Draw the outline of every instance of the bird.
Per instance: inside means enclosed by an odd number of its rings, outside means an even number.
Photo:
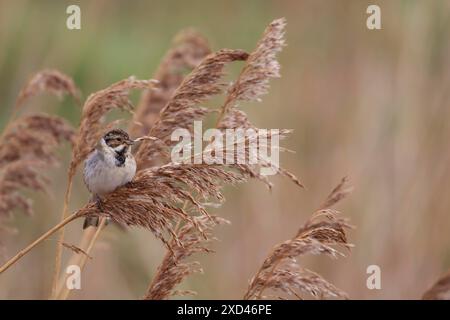
[[[102,196],[103,196],[130,182],[134,178],[136,171],[136,162],[131,152],[131,147],[135,141],[131,140],[127,132],[121,129],[114,129],[107,132],[98,142],[95,148],[87,157],[84,163],[84,182],[87,188],[92,193],[92,198],[96,203],[99,210],[103,211],[102,202]],[[99,217],[86,217],[83,226],[83,230],[90,226],[98,226]]]

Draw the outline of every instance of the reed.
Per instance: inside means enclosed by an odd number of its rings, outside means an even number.
[[[275,246],[269,254],[256,274],[251,280],[243,299],[279,298],[292,297],[303,299],[305,294],[318,298],[336,297],[347,298],[347,294],[333,285],[318,274],[299,265],[297,258],[306,255],[326,255],[334,258],[345,255],[334,247],[338,246],[348,249],[353,246],[347,242],[346,229],[352,227],[347,220],[339,217],[339,212],[330,208],[351,192],[351,188],[346,187],[346,177],[332,191],[321,206],[315,211],[311,217],[297,232],[293,238]],[[269,294],[264,293],[269,290]]]
[[[19,108],[28,100],[34,96],[44,92],[50,93],[60,98],[67,94],[72,96],[78,104],[80,101],[80,91],[76,86],[72,78],[57,70],[53,69],[44,69],[32,75],[25,85],[23,87],[17,97],[15,108]]]
[[[263,34],[254,51],[245,55],[245,63],[237,79],[227,88],[224,103],[219,109],[219,115],[216,122],[216,128],[223,130],[239,128],[248,129],[255,129],[256,135],[243,138],[244,141],[233,141],[221,146],[220,154],[225,156],[227,148],[233,150],[232,156],[235,160],[239,158],[248,160],[252,156],[256,156],[257,163],[253,165],[245,164],[236,164],[226,165],[179,165],[169,164],[165,167],[175,167],[177,171],[173,171],[170,177],[175,177],[178,170],[193,170],[192,179],[200,178],[196,185],[188,185],[203,201],[218,200],[219,204],[225,200],[217,187],[229,183],[243,182],[251,178],[255,178],[261,181],[271,188],[272,184],[266,176],[260,174],[261,167],[273,167],[273,165],[257,155],[251,153],[250,146],[257,141],[261,136],[256,127],[249,121],[245,112],[238,109],[238,103],[248,101],[259,101],[264,94],[268,92],[270,78],[279,77],[279,63],[275,58],[285,44],[284,37],[285,19],[277,19],[268,26]],[[185,251],[180,235],[184,235],[185,228],[175,234],[171,229],[172,238],[166,255],[151,283],[144,299],[165,299],[169,297],[175,286],[191,273],[184,264],[181,271],[177,266],[177,253]],[[219,95],[223,92],[218,84],[214,90],[207,90],[208,95],[194,95],[183,94],[181,98],[188,96],[190,100],[182,100],[184,112],[188,111],[187,106],[193,111],[184,116],[179,114],[180,108],[171,108],[171,103],[177,107],[177,101],[172,101],[162,110],[160,122],[156,122],[155,126],[159,126],[163,128],[171,127],[174,119],[187,118],[184,128],[192,130],[192,121],[201,118],[204,114],[196,118],[192,116],[195,104],[210,98],[212,92]],[[276,172],[289,178],[297,185],[303,187],[299,180],[287,170],[276,167]],[[269,139],[284,137],[289,134],[290,130],[280,130],[279,134],[264,133],[265,137]],[[189,86],[190,81],[188,77],[176,92],[192,91]],[[177,226],[184,222],[188,230],[193,230],[195,225],[196,217],[191,223],[178,219]],[[164,131],[157,128],[149,132],[158,136],[164,136]],[[180,174],[180,181],[185,182],[190,176],[186,171]],[[164,122],[165,116],[173,121]],[[240,143],[244,145],[243,149],[237,148]],[[202,212],[202,207],[196,207],[197,211]],[[193,202],[189,198],[185,203]],[[177,281],[166,281],[172,278]],[[197,234],[191,231],[193,237]],[[202,64],[206,65],[207,59]],[[177,99],[176,93],[173,99]],[[208,241],[208,236],[204,237]],[[200,242],[200,238],[196,241]]]
[[[132,112],[133,106],[128,97],[131,89],[150,89],[158,81],[154,80],[138,80],[133,77],[130,77],[92,94],[88,97],[83,107],[81,121],[76,137],[72,153],[72,157],[68,172],[68,178],[61,217],[62,222],[68,217],[68,208],[72,187],[73,178],[79,165],[94,148],[100,137],[108,130],[117,124],[117,122],[104,124],[103,118],[108,112],[114,109],[119,109],[125,111]],[[58,241],[55,258],[55,263],[51,297],[55,297],[57,293],[57,283],[60,276],[62,254],[64,239],[64,226],[59,233]]]
[[[170,137],[174,129],[188,129],[191,133],[193,129],[193,122],[196,120],[202,120],[212,111],[199,105],[214,97],[221,94],[226,86],[222,79],[224,75],[224,69],[227,64],[232,62],[245,60],[248,56],[246,52],[239,50],[222,49],[205,57],[199,65],[184,79],[171,98],[160,112],[159,117],[150,130],[148,134],[159,139],[163,143],[158,143],[154,141],[147,141],[143,143],[136,154],[136,160],[139,168],[146,167],[146,162],[162,155],[165,149],[173,145]]]
[[[80,125],[76,133],[72,130],[67,136],[73,144],[72,157],[68,172],[68,177],[61,222],[9,260],[0,270],[6,270],[38,244],[59,230],[51,298],[66,299],[70,292],[65,286],[66,276],[60,276],[62,251],[64,247],[75,251],[69,262],[83,268],[104,226],[107,218],[124,227],[141,227],[149,230],[166,246],[167,252],[149,285],[143,299],[166,299],[179,292],[174,288],[191,274],[202,269],[197,263],[188,261],[195,253],[212,252],[208,245],[214,239],[213,232],[215,226],[229,222],[208,212],[207,207],[220,205],[225,199],[222,192],[223,186],[241,183],[253,178],[260,180],[268,186],[273,186],[268,177],[261,174],[261,168],[268,167],[274,168],[276,173],[287,177],[299,186],[303,186],[296,176],[284,169],[275,166],[249,147],[263,136],[269,140],[285,138],[292,131],[283,129],[276,132],[260,132],[249,120],[239,104],[248,101],[258,101],[268,92],[270,79],[280,77],[277,55],[285,45],[284,36],[286,21],[278,18],[270,24],[251,53],[240,50],[223,49],[210,53],[206,40],[197,33],[185,32],[164,58],[155,75],[156,80],[137,80],[131,76],[89,96],[83,106]],[[249,287],[246,298],[263,298],[265,289],[287,286],[289,290],[303,288],[311,293],[344,296],[340,291],[318,275],[306,270],[300,275],[291,273],[293,256],[311,253],[322,253],[335,256],[340,253],[331,246],[337,244],[348,247],[344,231],[349,225],[330,208],[346,194],[343,180],[316,213],[290,241],[277,247],[266,260]],[[136,136],[144,135],[135,151],[138,170],[131,182],[102,197],[102,209],[90,201],[70,215],[68,210],[73,178],[79,166],[94,148],[105,131],[117,125],[117,120],[106,124],[103,117],[114,108],[130,112],[134,115],[128,129]],[[221,163],[209,164],[192,161],[199,154],[189,155],[182,163],[169,161],[168,150],[174,145],[170,138],[172,131],[181,128],[193,131],[193,121],[204,119],[215,112],[219,113],[215,128],[222,130],[238,128],[255,129],[256,134],[221,145],[216,151],[225,156],[227,148],[233,147],[233,158],[256,159],[255,164]],[[85,229],[80,246],[75,247],[64,243],[64,227],[73,220],[90,216],[100,217],[101,227]],[[228,85],[224,80],[226,65],[243,60],[243,68],[235,81]],[[128,96],[131,89],[144,90],[136,113]],[[225,98],[218,109],[211,109],[200,106],[217,96]],[[42,89],[33,84],[19,96],[21,100]],[[71,93],[68,86],[44,77],[44,82]],[[176,72],[186,67],[193,69],[185,78]],[[203,158],[209,151],[205,150],[199,155]],[[244,148],[236,147],[243,143]]]
[[[174,38],[172,46],[161,60],[160,64],[154,74],[153,79],[159,81],[158,90],[145,90],[143,91],[133,116],[133,120],[129,126],[128,131],[131,136],[136,137],[147,135],[152,127],[159,117],[160,112],[171,98],[175,91],[180,85],[185,77],[186,70],[191,71],[211,52],[207,39],[198,32],[192,29],[181,30]]]
[[[200,226],[206,236],[206,240],[199,234],[198,229],[193,223],[188,223],[181,227],[177,233],[177,237],[183,245],[178,247],[173,238],[170,246],[173,247],[173,252],[168,251],[156,272],[143,298],[145,300],[159,300],[166,299],[172,296],[179,295],[190,295],[196,293],[191,291],[184,292],[174,290],[175,287],[182,282],[185,278],[194,273],[203,273],[203,270],[198,262],[190,262],[186,259],[197,253],[210,253],[214,251],[208,247],[208,243],[215,239],[212,235],[212,231],[215,226],[219,224],[228,224],[231,222],[219,217],[214,216],[210,218],[204,217],[195,217],[196,224]]]
[[[8,219],[12,216],[13,212],[19,209],[29,214],[33,213],[31,200],[22,192],[26,189],[44,192],[49,192],[50,181],[45,175],[45,170],[59,164],[59,160],[55,153],[56,149],[66,141],[74,144],[75,130],[70,124],[60,117],[37,113],[25,114],[16,118],[19,111],[26,101],[39,94],[48,93],[61,97],[67,94],[77,99],[79,98],[79,91],[70,77],[56,70],[43,70],[34,74],[21,89],[15,104],[11,118],[0,136],[0,230],[11,230],[6,224]]]

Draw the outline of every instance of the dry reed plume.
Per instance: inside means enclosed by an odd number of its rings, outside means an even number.
[[[14,120],[14,115],[26,100],[40,93],[48,92],[59,97],[67,93],[78,99],[79,91],[70,77],[56,70],[43,70],[33,75],[20,92],[17,99],[12,118],[2,133],[0,141],[0,220],[5,221],[15,209],[21,209],[25,212],[32,214],[31,200],[21,193],[25,188],[37,191],[44,191],[48,189],[49,181],[44,175],[42,170],[51,166],[58,164],[58,159],[55,154],[55,149],[65,141],[74,142],[74,129],[65,121],[59,117],[40,114],[24,115]],[[3,224],[0,229],[8,229]]]
[[[347,248],[352,247],[347,241],[345,229],[351,227],[346,220],[338,217],[339,212],[330,208],[346,196],[352,190],[345,186],[345,177],[341,182],[330,194],[325,201],[306,223],[301,227],[293,238],[275,246],[251,281],[244,297],[246,299],[277,298],[282,299],[286,296],[293,296],[302,300],[305,293],[317,298],[336,297],[348,297],[345,293],[314,272],[301,267],[297,261],[297,257],[309,254],[318,255],[323,254],[332,257],[344,256],[344,254],[333,247],[340,246]],[[266,290],[273,292],[270,296],[263,295]]]
[[[248,119],[246,113],[238,108],[240,102],[251,101],[261,101],[261,97],[268,92],[270,79],[275,77],[280,77],[280,65],[276,58],[278,54],[285,45],[285,41],[284,36],[286,24],[286,20],[283,18],[272,21],[265,30],[255,49],[249,56],[242,70],[237,79],[228,89],[226,99],[220,110],[220,114],[217,120],[217,127],[222,130],[240,128],[258,130]],[[271,188],[271,184],[266,178],[258,173],[261,166],[266,167],[271,166],[270,163],[261,163],[257,166],[247,164],[241,165],[241,169],[245,169],[250,175],[264,182]],[[280,167],[272,167],[277,173],[286,176],[299,186],[303,187],[300,181],[290,172]],[[291,131],[287,130],[282,130],[280,137],[286,136]],[[269,142],[271,138],[269,133],[267,137]],[[285,151],[282,147],[279,151]]]
[[[186,71],[195,68],[210,52],[208,41],[199,33],[190,29],[181,31],[174,39],[172,48],[167,52],[153,76],[155,80],[159,81],[158,90],[145,90],[142,94],[140,100],[133,117],[133,121],[130,125],[128,131],[131,136],[136,137],[142,136],[147,134],[159,116],[161,109],[165,106],[172,96],[183,80]]]
[[[228,95],[221,109],[221,113],[217,122],[219,128],[224,128],[251,127],[244,113],[238,111],[237,106],[240,101],[260,101],[262,95],[267,94],[269,87],[269,79],[275,77],[280,77],[280,66],[276,58],[276,56],[282,49],[285,44],[284,35],[286,23],[286,19],[282,18],[273,21],[266,29],[261,39],[258,43],[255,49],[249,56],[238,78],[228,90]]]
[[[211,111],[206,108],[198,106],[214,96],[222,93],[225,85],[221,80],[224,75],[224,68],[226,64],[235,61],[245,60],[249,54],[241,50],[235,50],[223,49],[207,56],[182,82],[166,105],[161,111],[158,119],[152,127],[149,134],[159,139],[162,143],[152,141],[144,142],[141,146],[136,154],[136,160],[139,168],[143,168],[147,160],[160,156],[162,151],[164,154],[164,148],[169,147],[173,144],[170,137],[174,129],[181,128],[192,131],[194,120],[201,120]]]
[[[32,213],[31,201],[19,192],[26,188],[38,191],[45,191],[50,181],[43,175],[42,169],[58,164],[58,160],[54,153],[56,148],[64,141],[69,141],[73,145],[75,138],[75,130],[65,121],[59,117],[42,114],[27,115],[14,119],[19,107],[28,99],[44,92],[48,92],[60,97],[67,93],[72,96],[78,101],[79,91],[70,77],[56,70],[43,70],[33,75],[18,95],[11,119],[2,133],[0,141],[0,219],[4,220],[15,208],[20,208],[26,212]],[[7,229],[3,225],[1,229]]]
[[[144,297],[145,300],[158,300],[167,299],[175,295],[195,294],[195,292],[189,291],[174,291],[174,288],[190,275],[198,272],[202,273],[203,270],[198,262],[188,262],[185,260],[196,253],[207,253],[214,252],[206,246],[210,241],[215,239],[211,233],[214,226],[218,224],[227,224],[230,222],[220,217],[213,216],[212,219],[205,217],[194,217],[196,224],[200,226],[207,238],[206,240],[199,234],[198,229],[193,223],[186,223],[178,232],[178,239],[182,242],[183,246],[178,246],[172,239],[173,255],[170,251],[166,254],[150,284]]]
[[[149,168],[138,171],[133,181],[103,197],[103,212],[93,203],[88,204],[76,213],[79,216],[91,215],[96,216],[107,216],[121,225],[140,226],[149,229],[171,249],[165,234],[171,235],[180,246],[181,244],[173,229],[173,225],[179,220],[196,225],[189,213],[182,207],[185,202],[192,206],[191,214],[196,213],[200,215],[209,216],[202,202],[216,201],[221,202],[224,198],[221,192],[222,185],[243,182],[253,176],[239,165],[180,164],[171,163],[159,167]],[[248,156],[248,147],[247,152],[244,156]],[[203,233],[200,226],[199,231]]]
[[[60,118],[41,114],[29,115],[18,118],[14,122],[3,135],[3,139],[0,145],[0,217],[5,217],[10,215],[14,209],[21,208],[28,213],[32,212],[30,200],[20,193],[22,189],[27,188],[38,191],[46,191],[49,183],[48,179],[43,175],[42,169],[54,165],[58,163],[55,153],[55,148],[65,141],[73,142],[74,134],[74,130],[70,125]]]
[[[252,101],[259,100],[261,95],[267,92],[270,77],[279,77],[279,65],[275,55],[282,49],[284,42],[284,35],[285,19],[278,19],[271,23],[264,33],[255,50],[247,58],[244,66],[237,80],[229,88],[217,122],[217,127],[222,130],[238,128],[249,129],[257,129],[248,120],[246,115],[243,111],[237,110],[237,102],[242,101]],[[232,159],[231,164],[219,165],[192,165],[188,164],[178,165],[169,164],[168,167],[173,166],[177,168],[194,168],[197,176],[206,178],[193,189],[206,201],[210,198],[223,201],[217,182],[221,185],[225,182],[232,183],[245,181],[249,178],[257,178],[271,187],[271,183],[266,176],[262,176],[259,171],[261,167],[274,167],[271,163],[251,152],[250,146],[264,135],[268,140],[276,137],[281,138],[288,134],[290,130],[281,130],[277,133],[269,133],[256,131],[251,135],[245,137],[243,141],[232,140],[218,145],[214,148],[214,152],[220,163],[224,159]],[[159,267],[156,275],[150,285],[145,299],[164,299],[169,297],[175,286],[191,273],[185,264],[182,268],[177,268],[174,262],[178,251],[184,252],[184,248],[178,245],[181,231],[172,238],[174,255],[167,253],[165,259]],[[298,185],[303,186],[296,177],[282,168],[275,168],[277,173],[287,176]],[[258,161],[256,165],[238,164],[237,159],[245,159],[247,164],[251,157]],[[187,223],[188,229],[182,229],[182,231],[189,230],[193,233],[191,237],[198,237],[197,231],[192,223]],[[233,175],[227,179],[220,178],[215,181],[219,173],[223,175]],[[208,174],[205,169],[215,168],[215,172]],[[186,163],[192,163],[193,156]],[[188,178],[184,173],[179,177]],[[175,277],[178,281],[169,281]],[[239,148],[240,143],[244,148]],[[267,147],[260,144],[259,147]],[[232,152],[228,152],[231,148]],[[207,153],[206,149],[203,153]]]
[[[104,210],[100,210],[94,203],[90,203],[76,212],[76,216],[107,216],[121,225],[136,226],[147,228],[153,232],[163,243],[167,245],[169,250],[173,250],[166,235],[170,235],[178,245],[183,245],[178,238],[173,227],[180,220],[186,223],[190,223],[197,227],[199,232],[206,238],[200,226],[196,225],[196,220],[191,217],[192,214],[209,217],[209,215],[202,203],[221,202],[225,199],[221,191],[223,185],[243,182],[252,177],[253,173],[248,171],[245,166],[232,165],[196,164],[192,163],[171,163],[158,167],[149,168],[138,171],[133,181],[119,188],[102,198]],[[245,149],[234,148],[236,153],[243,151],[242,157],[249,157],[248,139]],[[190,210],[185,210],[183,204],[190,204]],[[223,145],[223,154],[229,145]],[[203,155],[209,151],[205,150]]]
[[[31,76],[27,83],[20,92],[16,101],[16,107],[21,106],[28,99],[42,92],[49,92],[61,98],[64,94],[69,94],[79,103],[80,94],[72,79],[66,75],[57,70],[47,69],[49,70],[43,70]]]

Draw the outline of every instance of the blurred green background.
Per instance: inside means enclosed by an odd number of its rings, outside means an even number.
[[[447,147],[450,136],[449,86],[450,82],[450,1],[361,1],[144,1],[2,1],[0,7],[0,128],[4,127],[20,88],[32,73],[44,68],[55,68],[72,76],[82,91],[84,97],[130,75],[149,79],[170,46],[173,36],[181,29],[193,26],[208,38],[213,49],[234,48],[252,50],[267,24],[277,17],[287,17],[287,46],[280,56],[283,78],[272,81],[271,90],[262,103],[244,105],[253,123],[262,128],[291,128],[296,130],[285,144],[297,154],[282,156],[282,165],[299,176],[308,189],[301,190],[285,179],[276,178],[274,191],[270,193],[257,181],[226,190],[227,203],[213,212],[233,221],[231,226],[221,228],[215,254],[199,257],[206,274],[189,277],[180,288],[199,291],[196,298],[241,298],[251,278],[273,245],[292,236],[342,176],[348,175],[355,187],[354,193],[339,206],[358,228],[350,232],[350,239],[356,246],[348,258],[333,261],[327,258],[307,258],[302,261],[308,268],[321,273],[353,298],[370,299],[419,298],[438,276],[450,267],[450,152]],[[82,278],[82,290],[74,293],[73,298],[89,299],[128,299],[141,297],[164,253],[164,248],[148,231],[135,229],[124,232],[109,227],[95,250]],[[35,204],[35,215],[31,218],[17,212],[11,223],[19,232],[5,239],[8,257],[56,223],[61,213],[70,149],[66,147],[60,151],[63,165],[49,173],[53,180],[52,195],[30,194]],[[52,237],[0,277],[0,299],[47,298],[50,288],[56,237]],[[26,104],[25,111],[38,110],[61,115],[77,126],[81,110],[68,98],[60,101],[48,96],[41,96]],[[366,9],[369,4],[379,4],[382,12],[382,31],[366,29]],[[366,286],[366,267],[373,264],[380,265],[382,273],[382,290],[368,290]],[[81,8],[81,30],[67,30],[66,25],[66,6],[77,3]],[[74,210],[86,202],[89,196],[78,175],[70,207]],[[77,244],[81,229],[81,221],[68,228],[68,242]]]

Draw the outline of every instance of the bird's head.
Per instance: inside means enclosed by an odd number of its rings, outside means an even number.
[[[134,141],[130,139],[128,133],[123,130],[119,129],[113,129],[105,134],[102,139],[101,143],[103,146],[113,150],[117,153],[122,154],[128,151],[130,146],[134,144]]]

